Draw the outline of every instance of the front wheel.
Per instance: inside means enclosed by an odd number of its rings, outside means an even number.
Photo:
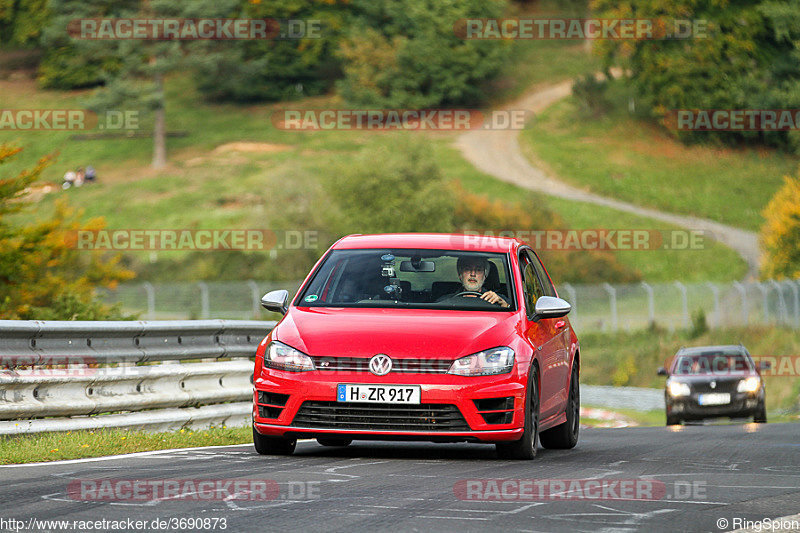
[[[579,373],[577,364],[573,363],[573,369],[571,373],[569,395],[566,410],[566,421],[558,426],[542,432],[539,438],[543,447],[549,449],[569,449],[574,448],[577,443],[578,439],[580,423],[580,402]]]
[[[263,455],[291,455],[294,451],[297,443],[296,439],[289,439],[278,437],[270,437],[262,435],[253,426],[253,437],[254,447],[258,454]]]
[[[681,420],[679,417],[675,416],[667,415],[666,425],[669,426],[675,425],[679,425],[681,424]]]
[[[754,416],[754,423],[767,423],[767,416],[765,404],[762,402],[759,406],[758,410]]]
[[[529,380],[527,390],[525,408],[525,419],[523,436],[518,441],[508,442],[496,443],[496,449],[498,457],[502,459],[531,460],[535,458],[537,451],[539,419],[539,403],[538,380],[538,372],[535,366],[532,366],[529,375]]]

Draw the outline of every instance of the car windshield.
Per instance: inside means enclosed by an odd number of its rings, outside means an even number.
[[[720,353],[703,353],[703,354],[679,356],[675,364],[673,373],[680,375],[695,375],[741,373],[746,372],[752,369],[747,357],[742,354]]]
[[[419,308],[494,311],[514,311],[516,298],[510,278],[507,254],[494,253],[417,249],[353,249],[332,251],[317,270],[305,289],[295,301],[295,305],[305,307],[336,307]],[[507,303],[507,307],[481,299],[487,291],[492,291]]]

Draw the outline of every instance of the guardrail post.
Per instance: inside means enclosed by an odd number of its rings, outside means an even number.
[[[572,318],[577,320],[577,301],[576,292],[570,283],[565,283],[561,286],[569,293],[571,308],[572,306]]]
[[[146,314],[148,320],[155,320],[155,291],[153,285],[149,282],[146,281],[141,284],[146,293],[147,301],[147,316]]]
[[[711,282],[707,282],[706,284],[712,292],[714,301],[715,326],[719,328],[722,324],[722,319],[720,305],[720,299],[719,297],[720,293],[719,288],[715,284]]]
[[[618,329],[618,321],[617,306],[616,289],[606,282],[607,283],[603,283],[603,287],[609,295],[609,299],[611,315],[612,323],[612,329],[615,333]]]
[[[682,296],[682,303],[683,325],[684,329],[688,329],[690,321],[688,309],[688,298],[687,289],[685,285],[679,281],[675,281],[674,284],[681,292]]]
[[[653,325],[655,322],[654,297],[654,293],[652,287],[644,281],[640,283],[647,293],[648,303],[648,319],[649,325]]]
[[[248,280],[247,283],[251,291],[252,303],[252,308],[253,318],[257,318],[259,316],[261,307],[260,302],[261,298],[259,288],[255,281],[251,280]]]
[[[200,290],[201,302],[201,318],[206,319],[210,318],[209,297],[208,286],[205,282],[197,282],[197,285]]]

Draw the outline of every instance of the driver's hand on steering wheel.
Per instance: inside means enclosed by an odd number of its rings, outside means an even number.
[[[496,293],[493,291],[487,291],[482,294],[480,298],[492,304],[497,304],[503,307],[509,307],[509,304]]]

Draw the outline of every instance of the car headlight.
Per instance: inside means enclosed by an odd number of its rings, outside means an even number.
[[[301,372],[315,370],[314,364],[310,357],[303,353],[287,345],[277,341],[272,341],[268,346],[264,356],[264,366],[276,369]]]
[[[508,347],[497,347],[460,358],[453,362],[447,374],[452,374],[464,376],[481,376],[508,373],[513,369],[515,358],[514,351]]]
[[[674,397],[687,396],[691,395],[691,390],[688,384],[676,381],[671,381],[667,384],[667,388],[670,395]]]
[[[743,392],[754,393],[760,388],[761,382],[760,378],[753,376],[742,380],[738,383],[737,388],[737,392]]]

